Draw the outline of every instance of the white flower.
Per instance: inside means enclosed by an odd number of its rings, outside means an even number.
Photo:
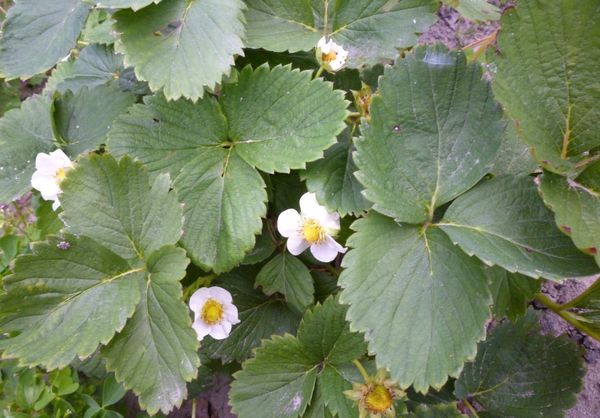
[[[214,286],[215,287],[201,288],[194,292],[191,297],[189,303],[190,308],[194,313],[195,317],[192,327],[196,331],[199,342],[208,334],[215,339],[220,340],[228,337],[233,325],[240,323],[238,316],[238,310],[232,302],[232,296],[228,291],[220,287]]]
[[[38,153],[36,160],[36,170],[33,175],[31,181],[31,186],[41,192],[42,199],[54,201],[52,207],[55,211],[60,205],[58,196],[62,191],[59,185],[64,179],[68,170],[73,169],[73,163],[69,158],[62,150],[58,149],[48,154],[44,153]]]
[[[326,37],[322,37],[318,42],[316,49],[316,57],[320,65],[330,72],[335,72],[341,69],[344,66],[349,53],[342,46],[337,44],[331,39],[327,41]]]
[[[301,215],[294,209],[287,209],[278,216],[277,227],[281,235],[288,238],[287,247],[291,254],[298,255],[309,247],[311,252],[316,259],[322,262],[330,262],[334,260],[338,253],[343,253],[347,250],[332,238],[340,229],[340,222],[338,213],[328,213],[326,208],[318,204],[314,193],[305,193],[300,199]]]

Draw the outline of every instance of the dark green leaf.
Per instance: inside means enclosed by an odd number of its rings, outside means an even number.
[[[492,309],[494,315],[500,318],[507,317],[514,322],[526,313],[527,307],[541,287],[541,281],[530,278],[517,273],[511,273],[499,267],[491,267],[484,270],[490,282],[490,288],[494,301]]]

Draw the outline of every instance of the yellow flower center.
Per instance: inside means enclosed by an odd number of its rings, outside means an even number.
[[[325,232],[321,225],[317,221],[313,219],[308,219],[303,223],[302,230],[304,238],[308,243],[313,244],[320,242],[325,239]]]
[[[323,53],[321,54],[321,58],[324,63],[329,63],[333,61],[337,58],[337,54],[335,51],[331,50],[327,53]]]
[[[383,385],[379,384],[375,384],[371,390],[367,394],[364,399],[364,401],[369,412],[376,413],[381,413],[389,409],[392,405],[393,399],[392,395],[388,389]]]
[[[66,175],[66,171],[64,168],[60,168],[56,171],[55,176],[55,178],[60,182],[65,179]]]
[[[210,298],[205,303],[202,309],[201,316],[202,320],[209,325],[213,325],[221,321],[224,312],[223,307],[221,303],[214,299]]]

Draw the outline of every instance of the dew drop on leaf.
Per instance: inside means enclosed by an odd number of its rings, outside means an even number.
[[[401,126],[399,125],[394,125],[392,129],[392,131],[397,133],[400,132],[401,132]]]

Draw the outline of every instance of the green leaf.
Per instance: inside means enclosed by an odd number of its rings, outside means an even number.
[[[242,370],[234,374],[235,380],[231,386],[230,401],[233,410],[240,418],[262,416],[260,417],[302,417],[315,391],[318,380],[320,384],[330,384],[342,391],[351,388],[351,384],[347,381],[343,384],[332,375],[338,372],[340,367],[354,359],[361,357],[366,349],[361,335],[351,332],[345,320],[346,308],[338,304],[335,299],[330,298],[322,305],[318,305],[311,311],[307,311],[299,328],[297,338],[290,335],[276,336],[263,342],[262,346],[255,351],[255,357],[242,364]],[[339,394],[334,394],[335,398],[324,398],[323,403],[339,410]],[[347,408],[351,411],[351,403],[343,398]],[[321,395],[327,395],[324,388]]]
[[[50,152],[56,148],[53,135],[50,112],[51,100],[44,96],[33,96],[22,103],[21,108],[8,111],[0,121],[0,147],[2,151],[0,155],[0,201],[7,202],[15,199],[30,189],[31,177],[35,169],[35,159],[37,154],[41,152]]]
[[[587,158],[585,152],[600,146],[600,138],[596,133],[596,122],[600,117],[600,109],[597,105],[600,94],[597,88],[597,64],[600,60],[600,11],[595,0],[558,0],[550,2],[539,0],[520,1],[517,7],[508,11],[502,18],[502,29],[498,38],[498,47],[501,52],[495,60],[497,71],[494,77],[494,92],[510,116],[519,122],[519,135],[532,148],[534,156],[548,169],[559,173],[574,172],[575,166]],[[546,22],[556,22],[540,31],[540,26]]]
[[[220,358],[223,363],[229,363],[233,361],[241,362],[252,356],[252,350],[259,346],[262,340],[270,338],[274,335],[282,335],[287,332],[295,334],[301,317],[291,310],[285,302],[279,298],[269,298],[253,287],[256,274],[252,268],[241,268],[222,276],[212,283],[228,290],[232,295],[234,305],[238,308],[240,323],[233,328],[228,338],[223,340],[217,340],[207,337],[202,344],[202,351],[214,359]]]
[[[104,408],[110,406],[114,404],[123,398],[126,392],[123,386],[116,381],[114,375],[110,374],[104,381],[102,391],[102,407]]]
[[[304,312],[306,308],[314,302],[314,289],[313,280],[309,270],[299,259],[291,255],[287,252],[278,254],[262,267],[256,278],[256,286],[261,286],[264,293],[268,295],[272,295],[277,292],[285,296],[286,300],[293,309],[300,313]]]
[[[155,96],[145,99],[145,104],[134,106],[128,114],[118,119],[109,135],[109,149],[117,155],[132,155],[147,165],[151,173],[168,171],[174,179],[174,185],[184,205],[185,227],[182,243],[195,263],[206,269],[212,269],[217,273],[229,270],[239,264],[255,243],[255,236],[262,228],[260,217],[266,215],[264,181],[254,167],[266,171],[288,171],[292,168],[304,168],[306,162],[321,157],[322,151],[335,142],[335,136],[343,129],[346,112],[342,93],[331,91],[331,85],[320,80],[311,80],[309,72],[294,71],[287,67],[270,68],[263,66],[253,71],[249,66],[241,72],[236,83],[224,86],[219,99],[208,97],[194,104],[186,100],[167,102],[163,96]]]
[[[459,374],[465,361],[475,357],[477,342],[485,337],[485,324],[490,315],[490,298],[486,279],[477,261],[461,252],[440,229],[434,227],[421,232],[417,227],[397,224],[391,219],[372,212],[368,216],[355,222],[352,227],[356,232],[346,243],[352,248],[345,257],[342,265],[345,269],[339,279],[342,288],[341,301],[350,305],[348,316],[353,329],[364,332],[369,343],[369,351],[375,354],[378,366],[388,368],[392,378],[405,388],[411,385],[419,392],[426,392],[430,386],[438,389],[444,385],[449,375],[455,377]]]
[[[529,302],[532,301],[535,295],[540,289],[542,282],[517,273],[511,273],[499,267],[491,267],[484,270],[490,282],[490,288],[494,301],[492,309],[494,315],[500,318],[507,317],[514,322],[526,313]]]
[[[490,86],[482,77],[480,64],[467,64],[463,52],[448,52],[442,45],[428,48],[421,48],[387,68],[379,84],[379,96],[374,98],[371,107],[371,123],[356,144],[355,161],[360,170],[355,176],[366,186],[365,197],[374,203],[375,210],[403,222],[420,223],[432,218],[434,209],[452,200],[476,184],[488,171],[499,149],[505,128],[501,108],[494,102]]]
[[[102,85],[89,89],[85,87],[75,93],[67,92],[62,97],[55,100],[54,117],[57,131],[62,139],[68,144],[65,148],[66,153],[73,157],[85,152],[98,149],[100,145],[106,143],[107,134],[114,120],[130,106],[135,102],[135,96],[130,93],[123,92],[115,86]]]
[[[89,7],[78,0],[17,0],[14,6],[9,9],[6,18],[2,26],[2,36],[0,40],[0,74],[5,78],[20,78],[25,79],[44,72],[54,66],[58,61],[67,56],[76,43],[89,11]]]
[[[455,418],[466,417],[457,410],[456,405],[452,404],[440,404],[436,405],[428,405],[430,406],[422,405],[418,406],[414,412],[406,415],[406,417],[415,418]]]
[[[514,123],[509,123],[506,130],[497,156],[489,172],[495,176],[506,175],[529,175],[538,169],[538,164],[531,155],[527,146],[518,137],[516,127]]]
[[[78,160],[78,167],[68,172],[67,177],[61,185],[62,190],[61,203],[64,210],[62,218],[70,233],[92,236],[106,247],[126,258],[143,258],[165,245],[174,244],[180,239],[182,220],[182,212],[175,193],[170,191],[170,181],[167,175],[157,176],[151,187],[146,172],[140,163],[134,162],[128,157],[124,157],[118,163],[112,156],[93,154],[87,159]]]
[[[7,289],[7,294],[1,297],[0,326],[4,332],[19,330],[19,335],[2,341],[3,358],[18,358],[20,364],[28,366],[41,365],[48,369],[60,368],[69,364],[76,356],[83,357],[91,355],[99,345],[108,343],[115,333],[123,328],[128,318],[132,315],[140,297],[145,272],[143,267],[133,267],[120,257],[88,238],[68,236],[63,239],[52,236],[49,241],[34,244],[33,255],[23,255],[16,260],[14,274],[5,278],[3,282]]]
[[[375,64],[386,59],[392,59],[397,56],[397,48],[406,48],[415,45],[418,39],[418,34],[425,31],[435,20],[436,2],[431,0],[412,0],[399,2],[394,0],[350,0],[342,2],[330,2],[327,20],[325,16],[324,3],[307,0],[247,0],[248,10],[246,14],[247,26],[247,46],[281,52],[286,50],[293,52],[302,50],[306,51],[315,47],[319,39],[327,32],[333,40],[349,51],[348,65],[352,67]],[[326,20],[328,28],[323,27]]]
[[[123,9],[128,8],[132,9],[136,11],[151,4],[158,4],[162,0],[98,0],[82,0],[86,3],[94,4],[98,7],[106,8],[111,9]]]
[[[527,315],[515,324],[507,322],[494,329],[487,341],[480,344],[475,362],[467,364],[463,373],[456,383],[455,394],[461,399],[472,398],[484,409],[486,416],[510,417],[524,418],[534,416],[563,416],[563,411],[575,405],[577,392],[582,388],[582,378],[585,372],[581,357],[581,350],[565,336],[557,337],[540,335],[537,316],[530,310]]]
[[[7,81],[0,81],[0,116],[3,116],[7,111],[12,109],[19,108],[21,105],[20,94],[21,96],[20,87],[20,80],[14,80],[9,82]]]
[[[326,150],[324,158],[308,164],[304,176],[308,190],[316,194],[319,201],[331,210],[337,212],[342,216],[349,214],[357,214],[369,208],[370,204],[362,194],[363,187],[353,175],[357,169],[352,157],[354,147],[350,129],[346,128],[338,137],[338,143]]]
[[[576,246],[581,250],[594,256],[598,265],[600,265],[600,187],[586,180],[592,172],[595,178],[599,175],[600,163],[596,163],[582,173],[577,179],[573,180],[547,172],[541,177],[540,190],[545,203],[555,213],[556,223],[559,229],[570,236]]]
[[[480,21],[499,20],[501,16],[501,10],[496,6],[487,2],[487,0],[446,0],[446,2],[456,9],[461,15],[467,19],[474,21]],[[454,3],[458,3],[458,5],[454,7]]]
[[[187,398],[186,382],[191,381],[196,375],[200,362],[196,352],[199,345],[192,327],[187,306],[181,300],[182,292],[179,280],[185,276],[186,267],[189,261],[182,249],[167,246],[152,254],[147,261],[148,273],[141,300],[133,316],[121,333],[116,336],[102,352],[107,364],[107,369],[115,372],[116,379],[137,395],[141,406],[151,414],[161,411],[166,414],[175,406],[180,406],[183,400]]]
[[[592,275],[598,272],[598,267],[591,258],[577,250],[569,238],[560,232],[556,226],[552,212],[545,207],[537,191],[534,181],[531,177],[508,177],[497,178],[484,182],[454,201],[446,213],[440,226],[451,238],[457,244],[470,255],[475,255],[488,265],[498,265],[511,272],[518,272],[536,279],[541,277],[553,280]]]
[[[112,45],[116,40],[116,33],[112,30],[113,21],[110,13],[104,10],[97,9],[93,9],[88,16],[85,26],[82,32],[82,40],[90,44]]]
[[[271,237],[271,233],[272,232],[268,231],[267,221],[263,221],[263,226],[262,233],[256,237],[256,243],[253,249],[246,254],[241,264],[250,265],[259,263],[267,259],[272,255],[276,248],[275,244]]]
[[[162,88],[166,97],[170,99],[176,99],[182,96],[196,100],[204,95],[204,87],[212,88],[221,81],[223,75],[228,74],[234,62],[234,55],[242,53],[244,28],[242,10],[244,6],[241,0],[215,0],[193,1],[163,0],[158,5],[152,4],[136,12],[128,9],[121,10],[113,15],[115,22],[114,28],[121,36],[116,45],[117,51],[124,54],[126,64],[135,67],[135,72],[138,78],[149,82],[150,87],[154,92]]]

